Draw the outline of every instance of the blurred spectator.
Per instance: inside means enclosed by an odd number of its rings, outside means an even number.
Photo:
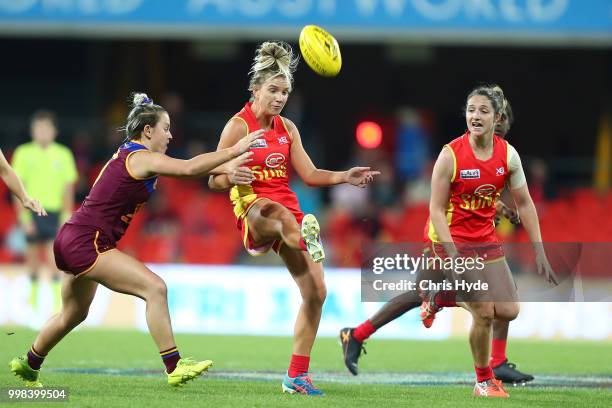
[[[539,212],[545,211],[544,204],[548,194],[547,193],[548,169],[547,165],[543,160],[537,159],[533,159],[530,163],[529,168],[530,180],[528,185],[534,203]]]
[[[431,193],[431,173],[432,175],[434,161],[430,159],[422,169],[421,172],[417,178],[407,180],[403,196],[403,204],[408,207],[411,207],[421,205],[428,205]]]
[[[171,119],[171,126],[172,140],[168,147],[168,155],[173,157],[182,158],[194,157],[187,152],[189,141],[189,136],[186,129],[186,121],[184,113],[184,103],[182,98],[177,92],[167,92],[162,96],[160,105],[164,107],[168,113]]]
[[[80,129],[74,133],[71,140],[72,144],[72,150],[75,157],[78,179],[75,186],[75,192],[76,200],[79,202],[83,201],[87,194],[90,188],[88,176],[88,172],[92,165],[91,160],[91,145],[93,137],[87,129]]]
[[[404,107],[398,110],[397,116],[399,123],[397,134],[396,165],[399,179],[403,181],[421,175],[423,169],[427,164],[430,154],[429,141],[430,137],[422,123],[420,112],[412,108]]]

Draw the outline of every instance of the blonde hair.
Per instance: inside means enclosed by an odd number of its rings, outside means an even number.
[[[248,90],[252,92],[255,86],[260,84],[271,78],[282,75],[286,78],[291,88],[293,81],[293,75],[299,62],[299,56],[295,55],[291,46],[284,42],[279,41],[277,42],[264,42],[256,50],[253,63],[249,72],[250,80]]]

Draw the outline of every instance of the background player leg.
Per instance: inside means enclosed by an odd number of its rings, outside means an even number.
[[[326,287],[324,281],[324,274],[322,265],[313,261],[305,252],[282,246],[279,254],[283,260],[299,288],[302,299],[302,303],[297,316],[294,331],[294,339],[293,352],[287,376],[283,382],[283,390],[291,393],[296,392],[318,395],[323,393],[314,387],[307,375],[311,352],[316,336],[326,295]]]
[[[39,243],[32,241],[27,243],[25,254],[25,263],[27,268],[30,275],[30,283],[31,287],[30,294],[30,303],[33,308],[37,308],[38,298],[38,293],[40,277],[39,247]]]
[[[62,272],[57,269],[55,262],[53,248],[53,240],[47,240],[42,245],[44,248],[44,265],[50,275],[53,298],[53,311],[56,312],[60,310],[62,302]]]
[[[519,371],[514,363],[508,361],[506,354],[506,349],[509,325],[509,321],[495,319],[493,325],[493,334],[491,358],[491,364],[496,378],[506,383],[525,383],[534,379],[533,375]]]
[[[401,294],[393,298],[389,301],[377,312],[373,316],[354,328],[348,327],[341,329],[340,333],[340,337],[345,365],[350,372],[354,375],[358,375],[358,359],[360,358],[362,350],[366,353],[362,343],[383,326],[396,319],[411,310],[421,305],[423,300],[418,290]],[[429,270],[419,270],[416,281],[417,289],[422,278],[434,282],[440,282],[444,279],[444,275],[441,271]]]

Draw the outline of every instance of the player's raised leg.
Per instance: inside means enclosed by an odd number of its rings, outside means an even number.
[[[325,257],[324,251],[320,238],[320,230],[319,225],[314,215],[310,214],[305,215],[300,226],[295,217],[287,208],[280,204],[269,199],[264,198],[254,204],[248,213],[249,231],[252,237],[255,242],[272,242],[280,239],[284,244],[293,249],[307,251],[316,262],[321,262]]]

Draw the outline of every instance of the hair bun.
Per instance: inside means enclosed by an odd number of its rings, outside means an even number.
[[[134,93],[133,97],[132,106],[135,107],[143,105],[151,105],[153,104],[153,100],[148,97],[146,93]]]

